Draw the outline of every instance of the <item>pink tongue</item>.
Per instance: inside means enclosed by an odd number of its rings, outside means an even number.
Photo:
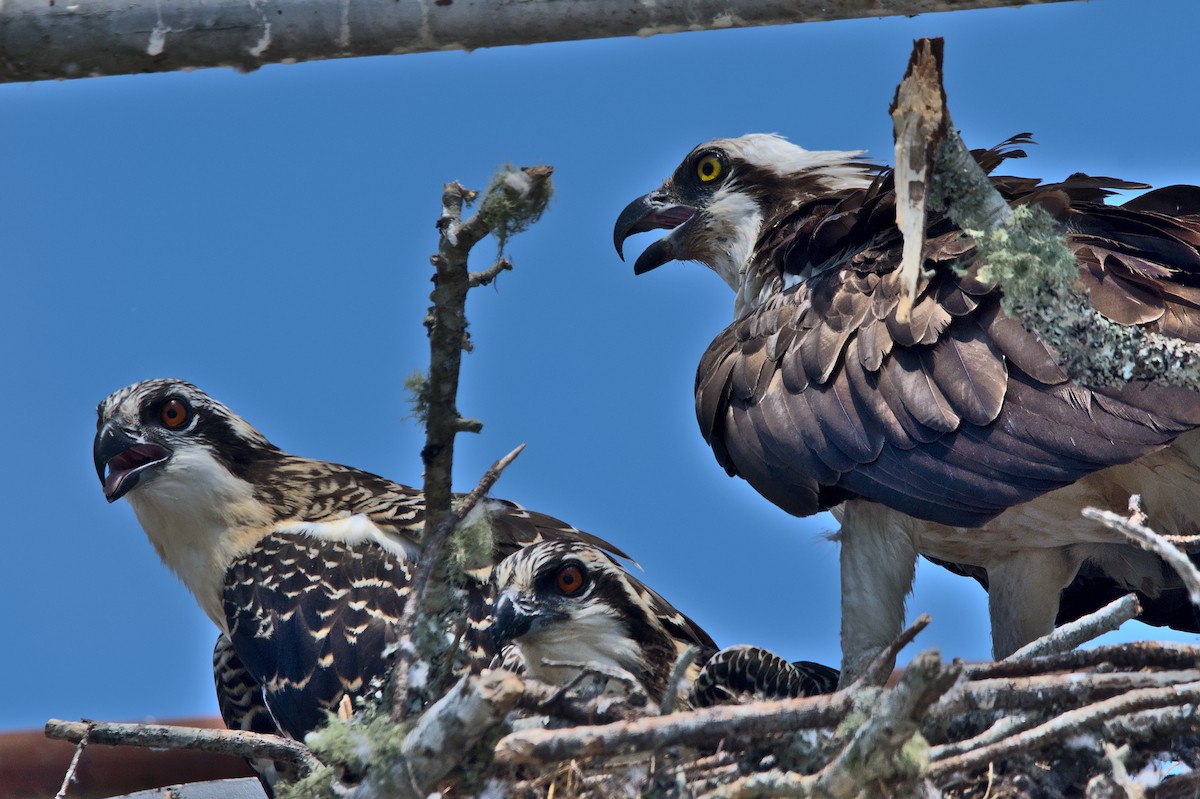
[[[121,453],[110,460],[108,464],[108,473],[104,481],[103,487],[106,497],[110,497],[115,493],[123,479],[132,471],[146,464],[164,458],[170,453],[163,448],[154,444],[138,444]]]
[[[106,497],[111,497],[115,492],[120,479],[128,472],[124,470],[115,470],[110,467],[109,471],[105,479],[103,487],[104,493]]]
[[[695,213],[694,209],[683,206],[671,206],[661,210],[654,214],[653,218],[655,222],[659,223],[666,227],[674,228],[688,221]]]

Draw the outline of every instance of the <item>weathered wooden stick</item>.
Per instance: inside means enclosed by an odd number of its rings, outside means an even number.
[[[1106,633],[1117,629],[1126,622],[1137,617],[1143,611],[1136,597],[1132,592],[1094,612],[1062,626],[1043,637],[1031,642],[1005,658],[1010,661],[1024,660],[1071,650]]]
[[[148,724],[94,722],[90,721],[72,722],[52,718],[45,724],[45,734],[47,738],[67,740],[78,743],[86,735],[90,744],[166,749],[188,749],[249,758],[260,758],[283,761],[294,764],[302,775],[321,765],[308,749],[299,742],[278,736],[241,731]]]
[[[544,763],[596,755],[651,751],[672,745],[685,744],[700,747],[715,746],[725,739],[746,736],[760,737],[772,733],[835,726],[852,707],[852,699],[844,692],[830,695],[732,706],[723,706],[598,726],[583,726],[560,730],[530,730],[511,733],[496,745],[496,761],[506,764],[527,763]]]

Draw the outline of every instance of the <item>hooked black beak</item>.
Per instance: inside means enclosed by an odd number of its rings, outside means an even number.
[[[501,597],[498,601],[492,615],[491,633],[496,650],[500,650],[507,644],[529,632],[533,622],[534,616],[520,610],[512,600],[507,597]]]
[[[109,420],[98,430],[94,442],[94,463],[107,500],[111,503],[123,496],[142,481],[154,468],[163,463],[170,457],[171,452],[160,445],[137,441],[113,422]]]
[[[636,199],[621,212],[614,227],[614,246],[623,261],[623,242],[633,234],[661,228],[672,229],[677,228],[692,219],[696,213],[696,208],[684,204],[672,203],[664,192],[659,190]],[[649,246],[636,261],[634,267],[634,275],[640,275],[679,257],[676,251],[672,233]]]

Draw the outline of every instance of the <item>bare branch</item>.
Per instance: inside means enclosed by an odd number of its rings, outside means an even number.
[[[896,210],[897,225],[903,236],[902,266],[900,270],[903,293],[896,315],[901,322],[907,322],[916,294],[917,282],[923,268],[923,253],[925,241],[927,188],[937,145],[946,134],[949,120],[942,80],[943,43],[941,39],[923,39],[915,43],[904,80],[898,85],[890,111],[894,125]]]
[[[885,685],[895,669],[896,656],[922,631],[931,623],[931,617],[927,614],[922,614],[907,628],[885,649],[876,655],[872,661],[866,666],[861,675],[854,683],[852,687],[869,686],[880,686]]]
[[[1174,671],[1107,672],[1084,674],[1039,674],[1026,677],[982,679],[970,681],[944,699],[937,709],[937,715],[948,718],[975,711],[1015,710],[1040,711],[1049,703],[1058,706],[1081,706],[1132,690],[1167,686],[1200,680],[1200,669]]]
[[[455,0],[433,4],[389,2],[343,3],[306,0],[300,4],[267,0],[205,0],[182,4],[153,3],[146,0],[91,0],[84,5],[27,0],[7,0],[0,15],[0,81],[22,81],[155,72],[223,66],[249,71],[267,64],[356,56],[386,55],[624,36],[644,36],[676,32],[876,16],[909,15],[947,10],[1021,5],[1055,0],[890,0],[886,2],[829,3],[825,0],[754,0],[732,8],[722,0],[663,0],[650,4],[634,0],[527,0],[517,3],[494,0]]]
[[[501,257],[491,266],[481,272],[471,272],[469,279],[471,288],[488,285],[496,279],[502,271],[510,271],[512,268],[512,264],[506,257]]]
[[[1117,629],[1123,624],[1141,614],[1142,609],[1135,594],[1130,593],[1092,613],[1056,629],[1049,634],[1026,645],[1005,658],[1011,661],[1028,659],[1071,650],[1106,633]]]
[[[54,799],[65,799],[70,783],[74,781],[77,768],[81,758],[83,751],[89,742],[89,738],[94,725],[90,722],[85,722],[86,727],[78,741],[76,748],[63,779],[61,786]]]
[[[646,715],[644,694],[640,696],[641,704],[637,704],[638,697],[615,697],[604,695],[588,698],[574,694],[562,687],[548,685],[525,675],[522,696],[518,699],[517,707],[532,714],[548,715],[577,724],[601,724],[635,719]]]
[[[938,746],[931,747],[929,755],[931,761],[943,759],[964,753],[990,744],[1003,739],[1029,726],[1031,722],[1028,716],[1024,714],[1016,714],[1007,716],[1003,716],[990,727],[975,737]]]
[[[981,748],[933,763],[928,772],[930,777],[967,772],[983,768],[992,761],[1010,757],[1020,752],[1033,751],[1060,741],[1064,735],[1072,735],[1096,728],[1109,719],[1137,711],[1200,701],[1200,681],[1163,687],[1136,690],[1059,715],[1041,725]]]
[[[1082,511],[1084,517],[1101,522],[1107,527],[1121,533],[1144,549],[1158,555],[1176,571],[1188,590],[1190,600],[1194,606],[1200,608],[1200,572],[1187,555],[1162,536],[1146,527],[1110,511],[1089,507]]]
[[[943,667],[937,652],[923,652],[910,663],[896,687],[884,694],[867,721],[856,733],[844,750],[818,774],[815,786],[821,794],[838,799],[851,799],[878,780],[905,781],[919,777],[928,761],[928,745],[919,734],[919,722],[926,709],[954,685],[962,671],[961,664],[955,663]]]
[[[427,379],[418,383],[424,393],[415,403],[425,411],[426,442],[421,454],[424,465],[425,522],[422,537],[422,554],[399,628],[391,715],[401,721],[411,709],[432,698],[411,696],[413,666],[420,660],[434,664],[436,653],[417,651],[429,639],[413,635],[423,619],[438,619],[455,615],[445,607],[449,601],[428,591],[429,584],[448,585],[451,580],[443,554],[446,542],[507,466],[523,450],[524,444],[495,463],[473,491],[452,510],[452,477],[455,434],[481,431],[482,422],[461,417],[456,404],[463,349],[470,349],[465,308],[468,290],[512,265],[506,260],[474,276],[467,267],[470,251],[486,234],[495,233],[502,246],[505,238],[537,219],[549,202],[553,168],[545,165],[515,169],[506,166],[493,177],[476,213],[464,221],[462,209],[479,195],[456,182],[445,184],[437,227],[440,233],[437,253],[430,259],[436,270],[429,312],[425,321],[430,341],[430,371]],[[436,662],[428,684],[444,687],[450,676],[449,663]]]
[[[129,746],[162,749],[187,749],[250,758],[261,758],[286,762],[294,765],[303,776],[321,764],[304,745],[296,741],[278,736],[241,731],[148,724],[91,722],[70,722],[52,718],[45,726],[45,737],[78,742],[87,737],[89,743],[116,746]]]
[[[422,557],[413,576],[411,592],[397,626],[400,631],[394,668],[395,693],[393,707],[393,718],[403,719],[410,677],[410,669],[419,657],[412,633],[416,625],[430,581],[450,537],[466,517],[491,488],[507,467],[523,450],[526,445],[522,444],[490,466],[473,490],[464,497],[455,509],[434,529],[432,537],[424,544]]]
[[[759,737],[773,733],[831,726],[836,725],[851,708],[852,698],[843,691],[837,694],[769,702],[757,702],[734,706],[722,706],[599,726],[582,726],[558,731],[530,730],[515,732],[502,739],[496,746],[496,761],[506,764],[527,763],[544,763],[596,755],[651,751],[678,744],[686,744],[700,747],[717,745],[723,740],[740,736]]]
[[[475,199],[476,193],[455,182],[444,185],[441,216],[438,221],[439,237],[438,251],[431,260],[436,269],[429,313],[426,318],[431,355],[426,402],[426,442],[421,454],[425,469],[424,491],[426,515],[423,539],[427,542],[433,539],[444,514],[449,512],[451,504],[454,435],[461,429],[461,417],[457,408],[457,395],[462,353],[467,341],[465,305],[469,282],[467,260],[470,248],[487,232],[471,230],[464,236],[462,217],[463,206]]]
[[[1200,647],[1172,642],[1152,642],[1148,641],[1098,647],[1087,650],[1078,650],[1035,658],[1028,661],[1005,661],[967,665],[966,670],[968,678],[974,680],[997,677],[1027,676],[1058,671],[1078,671],[1103,666],[1132,670],[1149,668],[1170,669],[1190,669],[1200,667]]]

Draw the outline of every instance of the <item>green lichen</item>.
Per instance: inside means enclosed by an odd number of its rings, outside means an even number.
[[[884,780],[889,782],[910,780],[920,776],[928,768],[930,745],[913,722],[894,722],[894,728],[887,731],[888,742],[900,742],[898,746],[888,745],[853,751],[845,762],[848,772],[861,784],[866,784],[879,780]]]
[[[343,786],[358,783],[370,770],[373,782],[383,778],[384,795],[404,795],[400,787],[388,784],[390,769],[385,766],[399,761],[405,738],[412,724],[396,724],[383,709],[354,715],[348,722],[331,715],[326,725],[307,737],[306,743],[316,756],[327,765],[294,783],[277,786],[276,794],[279,799],[333,799],[335,782]]]
[[[854,735],[861,726],[870,718],[872,709],[880,696],[880,689],[874,688],[863,688],[855,694],[852,708],[843,718],[836,729],[835,735],[840,738],[848,738]]]
[[[1138,326],[1113,323],[1095,310],[1086,294],[1076,288],[1080,265],[1068,247],[1057,222],[1046,211],[1033,205],[1015,209],[1010,223],[991,232],[967,231],[976,242],[980,279],[1001,286],[1004,313],[1019,320],[1054,350],[1063,369],[1077,383],[1093,388],[1120,387],[1132,381],[1151,381],[1200,391],[1200,347]]]
[[[917,732],[912,735],[902,746],[893,758],[896,769],[895,774],[915,777],[924,773],[929,766],[931,745],[921,733]]]
[[[491,228],[498,242],[499,252],[503,252],[509,238],[525,230],[539,219],[547,207],[553,193],[549,167],[534,167],[519,169],[506,163],[494,175],[481,201],[479,213]]]
[[[979,259],[982,264],[979,274],[980,280],[999,284],[1004,288],[1005,300],[1009,305],[1024,298],[1040,296],[1049,291],[1058,291],[1072,286],[1078,273],[1078,263],[1068,247],[1056,221],[1049,213],[1037,206],[1027,205],[1015,209],[1009,224],[987,232],[975,230],[968,231],[976,244]]]
[[[422,424],[426,424],[430,405],[429,398],[429,380],[428,375],[420,370],[414,370],[404,381],[403,385],[409,394],[410,417]]]
[[[489,569],[494,561],[495,551],[495,538],[491,514],[482,508],[468,516],[458,527],[450,539],[450,560],[452,567],[452,577],[459,585],[467,580],[470,573],[478,574],[481,569]]]

